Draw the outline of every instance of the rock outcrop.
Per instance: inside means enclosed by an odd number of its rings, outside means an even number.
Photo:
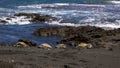
[[[5,24],[7,23],[7,21],[0,19],[0,23]]]
[[[67,27],[51,27],[39,28],[35,30],[33,34],[39,36],[53,36],[66,37],[70,37],[81,34],[88,36],[87,35],[91,36],[90,35],[95,38],[98,38],[102,36],[103,34],[104,36],[105,30],[104,29],[93,27],[88,26],[84,27],[69,27],[65,26]]]
[[[33,34],[37,36],[47,36],[45,37],[50,36],[55,36],[64,38],[56,43],[59,44],[64,44],[69,45],[76,46],[81,43],[89,43],[93,45],[93,47],[104,47],[105,44],[104,43],[106,43],[112,42],[114,45],[119,46],[120,44],[120,29],[109,30],[105,30],[101,28],[97,27],[86,26],[82,27],[83,26],[79,27],[69,27],[65,26],[67,27],[49,27],[39,28],[35,30]],[[106,46],[107,45],[109,44],[106,44]]]
[[[26,18],[30,18],[31,20],[29,21],[34,22],[44,22],[49,21],[47,22],[52,21],[53,21],[57,19],[58,18],[53,17],[49,15],[42,15],[35,13],[20,13],[13,15],[16,16],[25,16]]]

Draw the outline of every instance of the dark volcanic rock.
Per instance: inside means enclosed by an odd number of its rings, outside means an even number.
[[[56,20],[58,19],[49,15],[42,15],[35,13],[19,13],[14,15],[15,16],[26,16],[26,18],[31,18],[31,20],[29,21],[34,22],[40,22],[51,21]]]
[[[78,35],[82,35],[80,34],[84,35],[89,36],[96,38],[100,38],[103,34],[104,36],[105,30],[104,29],[93,27],[88,26],[86,27],[51,27],[39,28],[35,30],[33,34],[39,36],[54,36],[67,37],[72,37]]]
[[[70,45],[74,45],[75,46],[82,42],[87,43],[93,43],[93,41],[96,43],[94,39],[98,39],[105,36],[106,35],[105,32],[107,32],[103,29],[94,27],[86,26],[88,27],[49,27],[36,29],[36,31],[32,34],[39,36],[57,36],[65,38],[64,39],[56,43],[61,43]]]
[[[86,36],[80,35],[76,36],[65,38],[62,40],[56,43],[61,43],[70,45],[75,46],[76,46],[80,43],[91,43],[91,38],[87,37],[88,36]]]
[[[37,36],[47,36],[45,37],[50,36],[58,36],[64,38],[62,39],[63,40],[56,42],[60,44],[60,43],[64,44],[73,45],[75,46],[82,42],[85,43],[90,43],[94,45],[96,47],[100,47],[98,46],[102,47],[100,46],[104,47],[105,44],[103,43],[107,43],[112,42],[113,44],[118,46],[119,43],[120,45],[120,29],[109,30],[105,30],[101,28],[88,26],[84,26],[86,27],[49,27],[39,28],[35,30],[33,34]],[[109,45],[108,43],[107,45]]]
[[[0,23],[7,23],[7,21],[3,20],[0,19]]]
[[[58,27],[49,27],[45,28],[42,28],[36,29],[36,32],[35,30],[33,34],[37,36],[58,36],[62,37],[67,36],[64,34],[66,34],[64,30],[64,27],[63,29]]]

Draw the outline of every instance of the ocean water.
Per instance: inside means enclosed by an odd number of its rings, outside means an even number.
[[[105,3],[105,1],[110,1],[108,0],[1,0],[0,3],[1,6],[9,6],[10,8],[10,6],[23,5],[37,4],[42,4],[42,3],[46,4],[55,3]]]
[[[13,43],[17,41],[18,39],[23,38],[27,38],[39,44],[47,42],[45,43],[47,43],[55,45],[55,42],[61,39],[54,37],[55,38],[47,37],[36,37],[32,35],[33,30],[38,27],[55,26],[76,26],[74,27],[83,26],[87,26],[87,25],[99,27],[104,28],[120,28],[120,0],[0,0],[0,18],[1,20],[5,20],[9,23],[4,24],[0,23],[0,42],[6,42]],[[29,23],[29,19],[25,19],[24,17],[19,17],[11,18],[11,20],[8,20],[6,19],[11,17],[16,13],[36,13],[46,15],[50,15],[59,18],[59,20],[58,21],[46,22],[43,24],[32,24],[30,21]],[[47,39],[49,40],[46,40]]]

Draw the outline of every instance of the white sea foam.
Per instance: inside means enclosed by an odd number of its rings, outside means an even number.
[[[50,7],[48,8],[53,7],[66,6],[70,5],[67,3],[55,3],[53,4],[42,4],[30,5],[22,6],[18,6],[18,8],[41,8],[44,7],[42,8],[46,7]]]
[[[74,27],[80,26],[80,24],[68,23],[61,23],[57,21],[54,21],[50,22],[44,22],[51,25],[55,25],[66,26],[76,26]]]
[[[96,23],[91,23],[93,22],[96,20],[93,18],[89,18],[87,19],[79,21],[84,23],[65,23],[67,22],[59,23],[64,19],[59,20],[59,21],[45,22],[46,24],[53,25],[67,26],[76,26],[74,27],[83,26],[89,26],[87,25],[92,26],[93,26],[105,28],[120,28],[120,20],[116,20],[115,23],[107,22],[101,23],[100,21]],[[28,18],[27,18],[23,16],[19,17],[15,17],[7,19],[9,17],[6,17],[0,18],[2,20],[4,20],[8,22],[8,23],[5,24],[7,25],[12,25],[17,24],[18,25],[29,24],[32,22],[28,21],[32,19]],[[88,23],[89,21],[90,23]],[[117,23],[117,24],[116,25],[116,23]]]
[[[90,14],[90,13],[94,11],[94,12],[97,12],[93,10],[97,10],[96,9],[92,9],[92,6],[94,8],[94,6],[99,7],[97,8],[102,7],[102,8],[107,6],[103,5],[91,4],[80,4],[72,3],[74,4],[64,3],[55,3],[53,4],[40,4],[30,5],[22,6],[18,6],[19,9],[25,9],[21,11],[23,12],[27,12],[38,13],[50,15],[57,16],[65,15],[69,14],[70,15],[74,15],[75,16],[76,14],[76,18],[78,15],[79,17],[82,12],[84,16],[85,12],[86,14]],[[46,9],[42,8],[43,7],[60,7],[61,6],[67,6],[67,7],[71,9],[69,10],[70,9],[67,10],[63,7],[63,9],[57,9],[59,10],[55,9],[48,9],[50,8]],[[84,10],[78,8],[81,7],[81,8],[84,6],[90,6],[88,9],[91,7],[92,10],[87,10],[86,9],[88,8],[84,9],[84,8],[82,9]],[[28,8],[33,8],[30,10],[26,9]],[[103,10],[101,9],[100,9],[101,11]],[[86,10],[87,11],[83,11],[85,10]],[[70,7],[71,6],[73,7]],[[39,8],[41,9],[38,9]],[[76,9],[77,8],[79,9]]]
[[[87,19],[78,21],[80,22],[78,23],[83,22],[92,22],[96,20],[93,18],[89,18]]]
[[[39,13],[47,15],[51,15],[55,17],[59,17],[61,19],[65,19],[61,22],[63,23],[60,23],[61,21],[46,22],[48,24],[53,25],[70,26],[85,26],[87,25],[100,27],[104,27],[119,28],[120,26],[119,26],[120,21],[119,19],[120,15],[119,15],[120,13],[118,12],[120,9],[119,10],[120,5],[114,5],[106,4],[108,5],[102,4],[81,4],[71,3],[73,4],[65,3],[54,3],[52,4],[40,4],[30,5],[18,6],[18,9],[20,9],[18,12],[18,13],[23,12],[35,13]],[[29,19],[23,18],[13,18],[12,21],[8,20],[9,24],[16,24],[17,21],[17,24],[28,24],[30,23]],[[113,19],[117,20],[114,22]],[[113,22],[109,22],[112,21],[113,21]],[[79,22],[76,22],[77,21]]]
[[[97,27],[108,28],[116,28],[114,29],[119,28],[120,28],[120,25],[110,24],[95,24],[97,25],[93,25]]]
[[[41,5],[27,5],[25,6],[18,6],[18,8],[41,8]]]
[[[50,8],[51,6],[51,8],[55,7],[68,6],[85,6],[96,7],[94,6],[99,7],[105,7],[107,5],[104,5],[100,4],[102,5],[94,4],[83,4],[71,3],[73,4],[65,3],[55,3],[51,4],[40,4],[30,5],[18,6],[18,8],[46,8],[44,7],[48,8],[46,7]]]
[[[67,3],[54,3],[50,5],[62,6],[69,6],[71,4]]]
[[[30,21],[28,21],[32,19],[28,18],[27,18],[23,16],[19,16],[21,17],[11,17],[13,18],[8,17],[4,17],[0,18],[2,20],[6,21],[8,23],[3,23],[1,24],[12,25],[17,24],[17,25],[30,24]]]
[[[109,1],[109,3],[118,4],[120,4],[120,1]]]
[[[94,6],[99,7],[105,7],[107,5],[102,4],[98,5],[100,4],[78,4],[74,3],[69,5],[76,6],[85,6],[96,7]]]
[[[101,23],[102,22],[94,23],[92,24],[92,21],[95,21],[95,19],[90,19],[86,20],[88,21],[84,20],[84,24],[78,23],[59,23],[63,20],[62,19],[58,21],[46,22],[44,22],[50,25],[54,25],[67,26],[72,26],[76,27],[83,26],[93,26],[105,28],[112,28],[112,29],[116,28],[120,28],[120,20],[117,20],[115,21],[119,23],[117,24],[109,22]],[[86,23],[87,22],[91,22],[90,24]]]

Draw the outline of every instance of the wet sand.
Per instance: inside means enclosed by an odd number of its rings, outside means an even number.
[[[86,49],[77,49],[73,48],[63,49],[51,49],[49,50],[41,49],[34,47],[22,48],[18,48],[10,46],[0,46],[0,68],[119,68],[120,66],[120,53],[119,55],[120,49],[118,48],[114,48],[114,50],[112,51],[107,50],[103,48]]]

